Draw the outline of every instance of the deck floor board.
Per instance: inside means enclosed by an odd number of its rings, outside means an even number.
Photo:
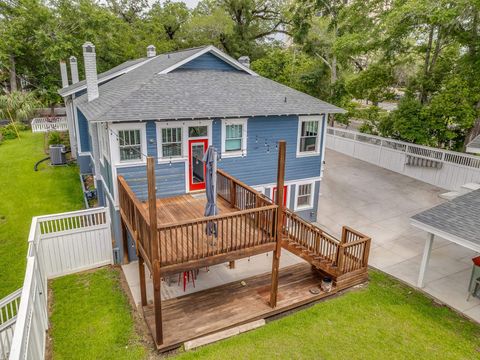
[[[245,279],[246,287],[239,282],[230,283],[162,302],[162,308],[164,343],[156,348],[160,350],[166,350],[178,346],[187,341],[262,318],[268,317],[317,300],[335,293],[339,289],[335,288],[331,293],[320,292],[319,294],[311,294],[310,289],[319,288],[321,280],[320,275],[311,269],[310,264],[302,263],[279,270],[279,290],[277,307],[273,310],[269,305],[271,274],[263,274]],[[147,305],[143,309],[146,322],[153,335],[155,331],[153,305]]]

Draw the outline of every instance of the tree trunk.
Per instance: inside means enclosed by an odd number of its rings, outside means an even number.
[[[420,100],[423,105],[427,102],[427,91],[425,87],[425,82],[429,75],[430,69],[430,60],[433,42],[434,32],[434,26],[432,25],[430,29],[428,43],[425,57],[424,68],[424,77],[420,95]]]
[[[10,63],[10,91],[12,92],[17,91],[17,77],[16,72],[15,59],[14,55],[10,55],[9,57]]]

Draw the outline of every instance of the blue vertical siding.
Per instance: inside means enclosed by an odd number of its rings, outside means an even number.
[[[211,53],[206,53],[194,59],[174,70],[174,71],[185,70],[210,70],[233,71],[243,71],[237,69],[223,60],[216,56]]]
[[[244,182],[252,186],[276,182],[277,160],[278,152],[276,148],[277,142],[282,139],[287,141],[286,162],[286,181],[317,177],[319,177],[322,160],[322,155],[303,157],[296,158],[298,123],[298,116],[270,116],[268,117],[256,117],[248,119],[247,130],[247,153],[245,157],[225,158],[219,162],[219,167]],[[217,149],[221,149],[221,136],[222,124],[221,120],[215,120],[213,124],[212,135],[213,144]],[[322,145],[320,142],[320,150]]]
[[[157,164],[155,169],[157,192],[157,197],[167,197],[185,194],[185,164],[181,161],[180,163],[164,164]],[[120,168],[116,169],[118,174],[123,176],[136,195],[141,200],[146,200],[148,197],[146,170],[146,166],[133,166],[135,167]]]
[[[78,123],[79,135],[80,139],[79,140],[81,147],[81,152],[87,152],[91,151],[91,138],[90,138],[88,122],[86,118],[83,114],[78,108],[77,110],[77,115]]]
[[[107,189],[110,194],[114,193],[113,192],[113,185],[112,172],[111,167],[109,161],[105,158],[103,159],[104,163],[103,165],[100,161],[100,166],[101,174],[106,184]]]

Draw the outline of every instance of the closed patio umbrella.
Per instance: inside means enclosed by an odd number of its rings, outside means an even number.
[[[203,160],[206,165],[206,175],[205,179],[206,185],[206,191],[207,203],[205,209],[204,216],[213,216],[218,214],[218,210],[216,202],[217,192],[216,184],[217,174],[217,151],[213,146],[209,146],[204,156]],[[208,222],[206,230],[207,235],[212,235],[217,236],[217,228],[215,222]]]

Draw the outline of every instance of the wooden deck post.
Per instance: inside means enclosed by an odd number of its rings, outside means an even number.
[[[152,279],[153,277],[154,303],[155,325],[155,340],[158,346],[163,343],[163,328],[162,319],[161,296],[160,260],[157,224],[156,199],[155,163],[154,158],[150,156],[147,159],[147,171],[148,193],[148,206],[150,229],[149,233],[151,242],[151,251],[152,257],[151,261],[153,270]]]
[[[139,252],[138,257],[139,275],[140,285],[141,303],[142,307],[147,305],[146,287],[145,274],[145,269],[144,260],[141,254]]]
[[[129,261],[128,244],[128,234],[127,227],[122,217],[120,215],[121,237],[123,248],[123,263],[128,265]]]
[[[286,155],[286,140],[280,140],[278,148],[279,150],[278,156],[277,179],[277,195],[276,204],[278,204],[276,222],[276,247],[273,253],[272,268],[271,290],[270,295],[270,307],[275,308],[277,304],[278,282],[279,267],[281,251],[281,244],[283,232],[284,206],[283,200],[284,196],[285,161]]]

